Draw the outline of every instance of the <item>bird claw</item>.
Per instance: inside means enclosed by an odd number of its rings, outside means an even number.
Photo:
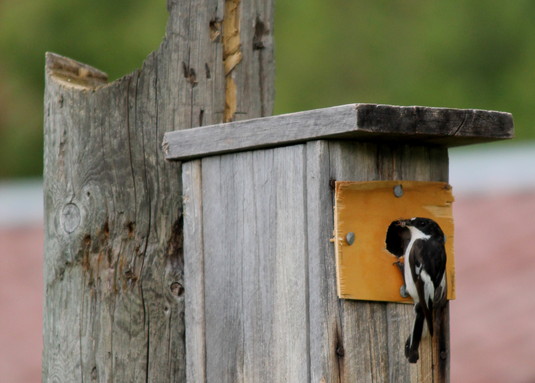
[[[395,261],[397,262],[393,262],[392,265],[398,266],[397,267],[401,272],[403,275],[404,271],[404,263],[400,261]]]

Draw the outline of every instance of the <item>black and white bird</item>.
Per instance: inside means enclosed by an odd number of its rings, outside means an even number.
[[[426,325],[430,335],[433,336],[433,318],[437,309],[444,304],[446,296],[446,278],[445,274],[446,264],[445,239],[444,233],[436,222],[427,218],[417,218],[399,220],[395,224],[401,228],[402,245],[404,260],[403,270],[406,290],[415,302],[414,310],[416,315],[412,332],[405,345],[405,355],[410,363],[416,363],[419,358],[418,348]]]

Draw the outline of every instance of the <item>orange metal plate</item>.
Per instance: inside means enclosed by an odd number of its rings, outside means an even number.
[[[345,299],[412,303],[411,298],[402,298],[399,291],[403,281],[401,273],[393,263],[399,259],[386,250],[386,235],[389,225],[395,220],[416,217],[424,217],[433,219],[439,224],[446,236],[447,270],[447,299],[455,299],[455,284],[452,205],[453,199],[450,185],[440,182],[394,181],[348,182],[336,182],[335,207],[335,248],[337,268],[338,296]],[[348,232],[353,232],[355,236],[354,244],[349,245],[345,239]],[[400,197],[395,196],[393,188],[401,184],[404,194]]]

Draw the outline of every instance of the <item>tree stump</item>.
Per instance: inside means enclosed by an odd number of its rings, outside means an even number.
[[[45,285],[43,382],[148,382],[182,382],[186,380],[182,235],[181,165],[164,161],[161,145],[165,131],[248,118],[270,115],[273,104],[273,84],[272,1],[241,2],[237,0],[218,1],[212,0],[182,1],[168,0],[170,17],[165,37],[159,49],[148,56],[141,69],[109,84],[105,73],[76,61],[50,53],[46,55],[44,196],[45,200]]]

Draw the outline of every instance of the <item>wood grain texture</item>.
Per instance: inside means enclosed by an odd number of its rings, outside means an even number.
[[[370,104],[351,104],[333,107],[245,121],[203,127],[186,131],[166,132],[163,145],[168,160],[183,160],[217,154],[258,148],[279,146],[319,139],[331,138],[373,141],[409,142],[414,143],[446,146],[449,147],[512,138],[514,130],[512,117],[509,113],[467,109],[456,109],[421,107],[410,107]]]
[[[320,140],[307,142],[307,218],[308,256],[310,343],[310,372],[311,382],[339,382],[344,370],[344,362],[345,354],[341,318],[339,314],[339,302],[336,289],[336,280],[332,278],[336,273],[336,267],[333,244],[328,240],[333,234],[334,227],[333,210],[334,191],[330,185],[330,178],[331,174],[329,145],[327,141]]]
[[[208,382],[248,382],[252,381],[301,382],[308,381],[307,347],[308,343],[307,323],[306,266],[306,238],[304,225],[304,147],[294,147],[202,159],[205,276],[206,377]]]
[[[206,349],[205,328],[204,254],[203,237],[202,192],[201,161],[197,160],[184,163],[182,169],[183,185],[184,221],[184,254],[186,255],[184,265],[185,301],[186,351],[186,380],[190,382],[205,382]]]
[[[54,54],[46,54],[45,118],[45,262],[44,279],[45,283],[43,381],[66,382],[86,381],[117,382],[172,382],[186,380],[182,224],[181,171],[180,164],[165,162],[161,148],[164,132],[178,125],[183,129],[222,122],[225,100],[221,38],[213,38],[213,30],[224,17],[224,0],[181,1],[169,0],[167,5],[170,15],[165,38],[157,51],[149,55],[142,68],[110,84],[106,83],[106,74],[89,66]],[[270,114],[273,100],[272,2],[266,1],[242,2],[239,9],[242,20],[241,37],[243,59],[232,73],[236,80],[237,113],[234,118],[251,118]],[[260,52],[252,42],[257,22],[265,24],[262,36],[263,48]]]

